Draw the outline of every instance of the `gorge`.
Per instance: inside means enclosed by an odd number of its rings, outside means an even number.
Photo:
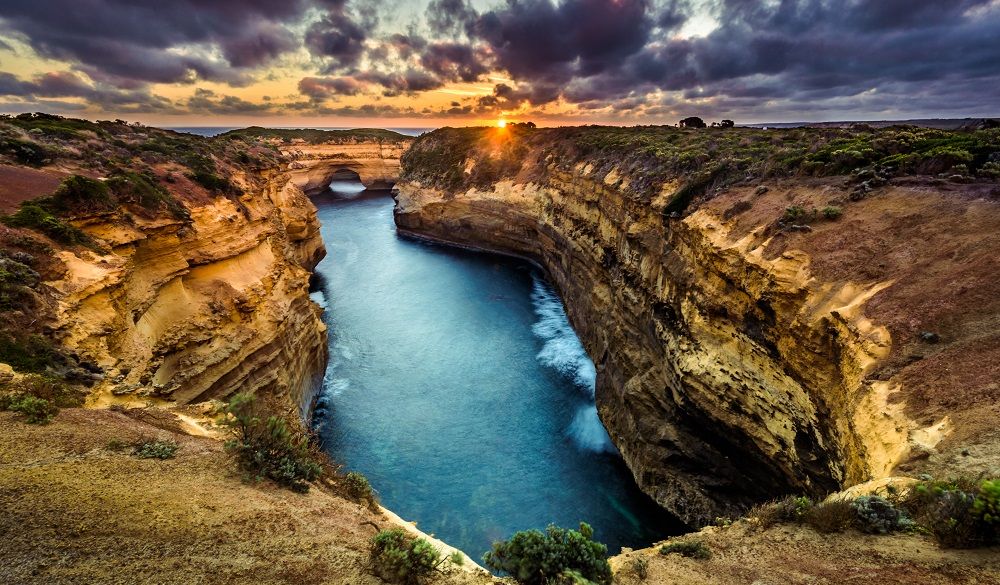
[[[373,579],[364,568],[369,524],[409,526],[344,498],[320,481],[307,496],[277,494],[224,472],[220,403],[243,390],[268,398],[303,419],[313,416],[327,449],[349,468],[367,472],[389,506],[415,504],[395,511],[471,554],[548,513],[562,524],[593,520],[600,536],[616,546],[639,547],[686,529],[654,510],[629,480],[690,529],[743,514],[753,504],[787,494],[822,495],[895,475],[995,474],[998,342],[997,238],[1000,228],[995,179],[933,176],[941,155],[915,150],[894,171],[866,161],[841,162],[844,140],[889,142],[890,130],[810,131],[631,129],[444,128],[416,139],[338,135],[311,137],[238,131],[211,140],[110,123],[52,123],[44,119],[3,123],[4,137],[43,150],[48,161],[29,169],[8,153],[2,172],[39,188],[3,194],[4,213],[39,204],[52,221],[2,227],[5,267],[26,263],[39,275],[21,292],[32,310],[5,310],[6,349],[49,338],[58,357],[42,371],[89,384],[88,408],[64,408],[46,434],[8,414],[0,478],[6,494],[49,490],[41,512],[12,496],[4,524],[19,571],[100,573],[100,558],[68,541],[46,540],[53,552],[37,551],[32,539],[70,507],[87,520],[80,537],[114,555],[122,525],[161,545],[184,568],[194,546],[241,541],[254,574],[280,583],[267,535],[289,528],[280,553],[291,565],[319,563],[328,578]],[[156,464],[118,453],[108,445],[149,435],[171,437],[182,445],[178,461]],[[538,360],[554,336],[573,332],[594,362],[557,371]],[[64,210],[54,190],[76,175],[109,184],[113,200],[75,200]],[[339,198],[326,192],[330,184],[348,175],[375,189],[397,183],[396,208],[386,194]],[[598,433],[573,434],[577,415],[594,430],[589,390],[593,375],[597,412],[628,469],[605,452]],[[735,528],[727,546],[764,559],[774,540]],[[810,554],[832,564],[854,545],[845,538],[837,551],[818,542]],[[979,130],[976,156],[993,161],[997,135]],[[401,239],[405,236],[519,257],[537,264]],[[33,372],[17,366],[0,371],[3,384],[20,383]],[[956,562],[989,576],[996,566],[969,555]],[[441,577],[452,582],[485,582],[473,569]],[[741,570],[738,557],[722,556],[712,571]],[[505,483],[522,494],[506,502],[490,489]],[[948,139],[908,129],[908,144]],[[913,561],[935,567],[947,551]],[[352,339],[360,322],[376,340]],[[513,405],[527,412],[500,421]],[[483,457],[482,476],[467,462]],[[805,142],[821,146],[794,157]],[[449,503],[471,495],[458,512]]]

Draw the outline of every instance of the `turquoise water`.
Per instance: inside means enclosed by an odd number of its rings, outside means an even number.
[[[560,301],[535,268],[522,261],[417,242],[397,236],[392,219],[393,200],[387,195],[362,193],[360,184],[338,184],[335,191],[315,198],[328,255],[318,267],[312,297],[325,307],[324,317],[330,328],[330,363],[313,420],[328,452],[347,469],[361,471],[371,480],[384,505],[421,528],[478,558],[494,542],[522,529],[589,522],[613,554],[622,546],[642,546],[680,530],[680,526],[639,491],[599,422],[593,400],[595,370],[568,322]]]

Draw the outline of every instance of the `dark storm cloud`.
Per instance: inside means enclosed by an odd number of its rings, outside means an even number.
[[[356,64],[364,53],[364,43],[367,37],[366,26],[359,22],[342,7],[334,7],[325,14],[321,19],[310,26],[305,36],[305,44],[315,56],[331,59],[326,68],[329,71],[347,68]]]
[[[352,77],[331,77],[327,78],[311,77],[307,77],[300,80],[298,87],[300,93],[315,100],[321,100],[336,96],[347,96],[356,95],[365,89],[365,85]]]
[[[187,100],[184,104],[186,111],[197,113],[224,115],[235,115],[258,114],[269,112],[273,108],[268,104],[256,104],[231,95],[217,95],[214,91],[198,88],[192,97]]]
[[[467,44],[448,42],[437,42],[429,45],[423,49],[420,59],[421,65],[428,71],[445,80],[452,81],[460,80],[467,82],[474,81],[489,70],[485,62],[490,57],[481,51]]]
[[[470,26],[474,35],[489,45],[498,65],[520,80],[556,82],[565,81],[575,76],[592,76],[619,65],[623,59],[640,51],[648,41],[655,24],[649,2],[645,0],[566,0],[557,4],[547,0],[509,0],[506,6],[482,13]]]
[[[119,111],[146,112],[162,112],[174,110],[173,104],[169,100],[152,94],[144,90],[125,90],[113,87],[89,84],[75,72],[53,72],[37,76],[29,81],[21,80],[9,73],[0,72],[0,95],[20,97],[25,103],[44,103],[46,98],[81,98],[93,104]],[[61,109],[79,109],[82,105],[74,104],[72,108]]]
[[[81,70],[107,81],[125,86],[148,82],[188,82],[197,78],[237,83],[246,82],[243,74],[232,69],[256,66],[295,46],[291,32],[282,24],[297,21],[313,3],[306,0],[275,2],[268,0],[173,0],[157,2],[136,2],[128,0],[51,0],[44,1],[0,0],[0,31],[19,36],[41,55],[79,64]],[[166,49],[219,45],[226,60],[213,59],[206,50],[170,51]]]

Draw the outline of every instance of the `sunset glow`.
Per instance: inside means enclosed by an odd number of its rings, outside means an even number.
[[[390,3],[314,0],[244,3],[230,0],[166,3],[125,3],[95,0],[81,11],[78,0],[53,0],[45,2],[4,2],[0,15],[0,113],[45,112],[94,119],[120,118],[156,125],[384,127],[421,127],[497,124],[501,115],[546,126],[569,124],[673,124],[687,116],[741,123],[822,120],[901,119],[1000,115],[997,97],[981,88],[1000,86],[1000,72],[984,64],[1000,62],[1000,2],[989,0],[954,2],[919,1],[912,11],[893,12],[895,4],[879,0],[752,2],[753,10],[732,2],[621,0],[406,0]],[[919,59],[898,59],[899,54],[915,54]]]

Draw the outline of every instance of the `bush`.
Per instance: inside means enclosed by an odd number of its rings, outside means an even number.
[[[47,338],[39,335],[31,335],[21,338],[5,336],[0,333],[0,362],[8,364],[16,370],[23,372],[41,373],[50,367],[64,364],[66,360]]]
[[[844,500],[834,500],[820,503],[810,508],[802,518],[805,523],[820,533],[832,533],[845,531],[855,524],[857,516],[855,509],[851,502]]]
[[[642,557],[637,557],[632,559],[629,565],[630,571],[640,580],[645,580],[648,575],[648,561]]]
[[[83,404],[85,393],[57,379],[42,375],[33,374],[23,376],[16,381],[8,383],[0,392],[0,409],[22,414],[27,422],[33,424],[46,424],[58,413],[60,408],[76,407]]]
[[[104,182],[79,175],[73,175],[63,180],[51,197],[45,200],[48,210],[57,213],[94,213],[114,210],[116,206],[108,187]]]
[[[973,510],[981,519],[985,524],[994,525],[1000,527],[1000,480],[985,480],[980,487],[979,493],[974,503]]]
[[[372,501],[374,498],[373,490],[367,478],[361,473],[352,471],[346,474],[343,480],[347,494],[352,499],[357,500]]]
[[[26,201],[20,205],[15,213],[3,217],[2,222],[10,227],[35,229],[64,244],[75,245],[79,244],[92,245],[91,239],[79,229],[62,221],[44,208],[36,201]]]
[[[860,496],[851,503],[856,513],[858,528],[863,532],[875,534],[888,534],[894,532],[912,530],[915,526],[913,522],[904,511],[894,506],[891,502],[879,496]]]
[[[829,220],[835,220],[841,217],[842,213],[842,209],[837,206],[825,206],[821,211],[822,215]]]
[[[401,527],[381,531],[372,538],[370,553],[370,568],[376,576],[389,583],[412,584],[433,572],[442,561],[439,553],[426,539],[409,537]]]
[[[153,458],[163,460],[173,458],[180,447],[179,444],[173,441],[157,440],[145,440],[137,444],[133,450],[133,455],[142,459],[148,459]]]
[[[248,393],[239,393],[232,398],[226,409],[228,416],[225,422],[231,427],[234,437],[226,443],[226,449],[234,454],[241,468],[257,480],[268,478],[294,491],[305,492],[309,489],[308,482],[319,478],[323,470],[309,441],[309,437],[297,427],[290,427],[284,419],[276,416],[264,416],[254,396]]]
[[[811,215],[804,207],[795,205],[787,207],[781,219],[782,222],[786,223],[803,222],[807,222],[811,219]]]
[[[137,205],[144,209],[152,211],[165,210],[178,219],[185,219],[190,217],[189,212],[164,188],[155,180],[138,173],[127,171],[118,171],[109,178],[107,183],[119,202]]]
[[[25,417],[26,422],[32,424],[46,424],[58,413],[59,409],[48,400],[29,395],[19,395],[11,399],[6,406],[7,410],[21,414]]]
[[[603,544],[592,540],[594,530],[585,523],[581,523],[579,531],[549,525],[544,533],[535,529],[518,532],[507,541],[494,543],[491,550],[482,557],[484,562],[489,568],[509,574],[520,583],[527,585],[543,585],[552,580],[567,577],[566,571],[575,571],[581,578],[603,585],[610,585],[612,579],[610,566],[607,561],[607,547]]]
[[[660,555],[679,554],[685,557],[699,559],[707,559],[711,557],[711,551],[702,541],[696,540],[680,540],[664,544],[660,549]]]
[[[917,484],[901,499],[900,506],[905,509],[944,546],[954,548],[969,548],[988,545],[1000,541],[1000,526],[997,522],[995,512],[998,500],[997,480],[976,481],[969,478],[961,478],[947,481],[927,481]]]

